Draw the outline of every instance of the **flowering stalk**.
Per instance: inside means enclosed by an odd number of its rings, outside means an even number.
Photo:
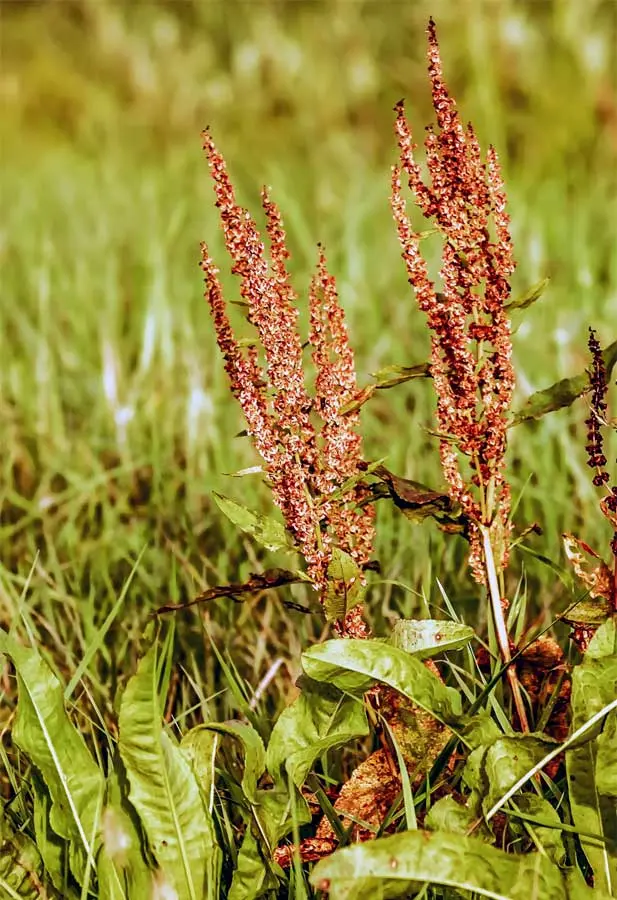
[[[261,194],[269,245],[269,260],[257,226],[248,211],[239,206],[224,161],[207,130],[203,136],[227,249],[233,263],[231,272],[240,277],[240,294],[248,309],[248,321],[255,327],[266,365],[263,369],[256,346],[243,347],[233,334],[216,265],[203,243],[201,266],[205,275],[207,297],[230,385],[244,412],[248,430],[263,461],[275,503],[279,507],[299,552],[305,557],[308,573],[324,603],[328,591],[329,569],[335,548],[349,555],[360,569],[368,563],[373,541],[373,513],[370,507],[359,508],[364,489],[358,484],[342,497],[329,498],[347,479],[357,474],[362,457],[357,415],[344,417],[339,413],[357,392],[354,360],[334,279],[328,272],[324,250],[320,249],[318,265],[309,290],[310,322],[309,342],[316,370],[315,397],[310,395],[305,381],[302,344],[297,325],[297,298],[288,275],[286,237],[280,213],[265,188]],[[342,620],[336,627],[343,633],[362,631],[358,610],[348,610],[348,621]]]
[[[459,504],[469,523],[470,567],[476,582],[487,584],[502,659],[507,665],[511,657],[504,615],[503,572],[508,562],[510,532],[510,489],[505,477],[507,418],[514,386],[510,327],[505,305],[510,293],[509,279],[514,269],[505,194],[497,154],[491,146],[484,163],[477,138],[471,123],[465,128],[445,84],[434,22],[430,20],[428,31],[428,60],[438,132],[429,127],[425,143],[430,184],[425,183],[413,152],[416,148],[401,100],[396,109],[396,128],[400,157],[392,175],[392,208],[410,284],[432,331],[430,365],[437,398],[437,416],[442,467],[451,498]],[[434,218],[444,241],[440,276],[443,292],[438,292],[428,273],[428,267],[420,251],[420,236],[409,220],[400,182],[404,172],[417,205],[426,218]],[[507,669],[522,729],[527,730],[526,714],[514,669]],[[461,457],[467,458],[467,470],[461,467]]]
[[[588,457],[588,465],[596,471],[593,480],[594,486],[602,488],[606,492],[600,503],[601,511],[613,527],[613,535],[610,546],[613,557],[613,578],[609,598],[615,611],[617,611],[617,485],[610,486],[610,476],[606,469],[607,461],[604,451],[604,436],[601,428],[607,425],[606,417],[608,406],[606,399],[608,387],[605,366],[601,348],[594,330],[590,327],[588,344],[592,359],[590,375],[591,389],[590,416],[585,420],[588,429],[586,450]]]

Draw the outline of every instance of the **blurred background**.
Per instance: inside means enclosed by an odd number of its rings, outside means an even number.
[[[430,14],[437,22],[445,74],[464,119],[473,121],[484,147],[495,143],[503,163],[518,267],[513,284],[514,296],[548,275],[551,284],[539,302],[514,322],[518,398],[586,367],[587,327],[593,324],[604,344],[617,338],[617,4],[612,0],[492,0],[273,2],[66,0],[3,0],[1,7],[2,192],[0,325],[1,545],[3,598],[9,612],[27,582],[32,605],[51,621],[59,604],[74,611],[73,626],[88,631],[109,609],[140,550],[146,554],[130,590],[136,617],[171,598],[186,598],[205,585],[248,574],[262,563],[254,548],[228,526],[208,498],[214,488],[269,511],[267,491],[257,477],[236,479],[224,475],[257,462],[248,441],[234,437],[244,425],[228,391],[202,293],[198,242],[205,238],[227,273],[199,132],[208,124],[226,157],[241,200],[256,212],[260,185],[270,184],[287,224],[297,288],[305,294],[319,241],[324,241],[346,311],[361,383],[380,366],[421,362],[427,357],[428,337],[405,276],[388,204],[390,167],[395,159],[392,106],[403,96],[419,142],[432,114],[425,58],[425,28]],[[521,526],[537,520],[545,532],[535,550],[560,561],[560,532],[570,530],[601,546],[606,536],[584,458],[583,401],[576,408],[514,431],[509,459]],[[424,601],[439,603],[435,575],[464,602],[476,595],[465,574],[465,548],[431,528],[413,526],[383,506],[378,545],[384,580],[371,593],[375,618],[417,612]],[[368,459],[385,457],[392,471],[440,486],[431,426],[431,384],[414,382],[380,394],[362,413]],[[521,553],[513,571],[532,580],[535,602],[547,609],[567,603],[556,572]],[[221,634],[257,615],[253,604],[217,612]],[[246,659],[258,670],[266,652],[253,647]],[[260,600],[259,614],[274,618],[282,610]],[[299,616],[298,634],[311,627]]]

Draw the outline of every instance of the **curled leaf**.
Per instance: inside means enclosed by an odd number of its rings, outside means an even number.
[[[528,308],[540,298],[550,283],[550,278],[546,277],[541,280],[532,286],[520,296],[506,304],[505,308],[509,313],[515,310]]]
[[[176,604],[167,604],[156,609],[155,615],[186,609],[199,603],[205,602],[223,597],[236,597],[243,594],[257,593],[295,583],[304,582],[308,580],[304,573],[275,568],[267,570],[262,573],[253,573],[247,582],[239,583],[232,583],[207,589],[189,602]],[[301,612],[310,612],[307,608],[289,601],[283,601],[285,606]]]
[[[576,575],[588,590],[591,598],[603,598],[610,601],[612,594],[612,574],[609,568],[599,555],[583,541],[565,532],[562,536],[566,554]],[[599,561],[596,565],[591,564],[586,556]]]
[[[385,485],[387,493],[401,512],[410,520],[418,522],[430,517],[436,520],[439,527],[448,532],[464,532],[466,528],[466,523],[460,509],[450,498],[447,494],[433,490],[425,485],[396,475],[383,466],[379,466],[371,473]]]

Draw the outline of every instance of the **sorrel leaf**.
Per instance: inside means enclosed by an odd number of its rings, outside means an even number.
[[[598,767],[613,758],[614,732],[609,731],[602,745],[598,739],[591,739],[566,751],[569,799],[574,823],[581,833],[580,837],[581,845],[594,872],[595,885],[613,895],[617,892],[617,799],[612,794],[612,777]],[[615,698],[615,686],[617,682],[617,624],[614,616],[599,628],[589,646],[581,664],[575,667],[572,677],[572,729],[576,730]],[[606,844],[587,837],[584,834],[598,834],[606,839]],[[603,726],[612,729],[610,715]]]
[[[341,849],[317,864],[311,876],[311,882],[317,889],[328,890],[329,900],[372,900],[377,896],[383,899],[406,896],[420,890],[426,882],[465,891],[474,891],[493,900],[528,900],[532,897],[553,900],[609,900],[605,892],[588,888],[578,872],[565,873],[552,863],[548,856],[537,853],[522,855],[511,854],[487,845],[477,838],[443,832],[409,831],[403,833]]]
[[[569,406],[590,387],[589,373],[586,371],[576,376],[563,379],[550,386],[531,395],[519,410],[513,413],[509,425],[513,426],[534,419],[539,419],[549,413]],[[606,348],[603,352],[607,383],[617,362],[617,340]]]
[[[466,645],[475,635],[474,629],[456,622],[448,621],[427,619],[423,620],[401,619],[395,623],[390,640],[393,645],[409,653],[413,653],[418,659],[429,658],[445,651],[460,649]]]
[[[293,550],[291,539],[282,523],[275,519],[253,511],[234,500],[216,492],[212,494],[219,508],[229,519],[235,525],[243,531],[249,534],[259,543],[267,549],[272,551],[287,550]]]
[[[140,661],[136,674],[129,681],[122,698],[119,719],[119,749],[130,787],[129,799],[139,814],[153,854],[180,900],[201,900],[204,890],[206,864],[211,850],[202,824],[208,813],[198,784],[189,762],[175,740],[163,726],[160,697],[166,694],[168,677],[160,678],[161,661],[156,642]]]
[[[242,792],[248,801],[253,804],[257,802],[256,796],[257,784],[266,769],[266,755],[262,739],[258,733],[250,724],[237,721],[230,721],[223,723],[209,723],[206,728],[222,735],[233,737],[242,744],[244,759],[244,770],[241,783]]]
[[[523,294],[506,304],[505,309],[509,312],[527,308],[537,301],[543,294],[550,283],[550,278],[545,277],[525,291]]]
[[[297,699],[281,713],[273,729],[267,749],[267,767],[274,778],[278,777],[284,769],[298,788],[302,786],[316,759],[324,752],[334,747],[344,745],[357,738],[368,734],[368,722],[363,702],[357,698],[344,694],[334,686],[302,677],[299,682],[301,692]]]
[[[101,822],[102,843],[106,851],[98,856],[98,868],[99,895],[106,900],[131,900],[134,897],[148,897],[153,895],[154,875],[146,863],[142,849],[142,839],[134,820],[134,812],[127,802],[124,791],[116,772],[112,772],[107,783],[107,794]]]
[[[365,592],[362,573],[358,565],[350,555],[336,547],[332,547],[332,555],[327,572],[327,584],[323,599],[323,606],[327,621],[333,621],[343,618],[348,611],[361,602]]]
[[[446,724],[460,722],[462,715],[461,697],[455,689],[448,687],[416,657],[398,648],[376,640],[334,639],[310,648],[302,654],[302,664],[305,672],[310,678],[332,684],[341,690],[359,694],[365,692],[376,682],[387,684]]]
[[[65,708],[63,687],[37,651],[21,645],[0,629],[0,652],[8,656],[15,666],[19,699],[16,718],[12,730],[12,740],[28,757],[41,774],[49,791],[52,802],[50,813],[51,828],[60,836],[69,842],[71,866],[77,879],[81,881],[88,865],[94,874],[96,851],[91,838],[97,834],[104,791],[104,776],[92,758],[81,736],[70,720]]]

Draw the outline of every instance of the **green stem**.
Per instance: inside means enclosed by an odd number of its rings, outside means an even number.
[[[529,732],[529,726],[519,681],[515,670],[511,665],[512,658],[510,653],[509,638],[502,605],[497,573],[491,541],[489,528],[484,525],[480,525],[483,543],[485,565],[494,624],[499,648],[503,664],[507,666],[506,671],[522,731]]]

